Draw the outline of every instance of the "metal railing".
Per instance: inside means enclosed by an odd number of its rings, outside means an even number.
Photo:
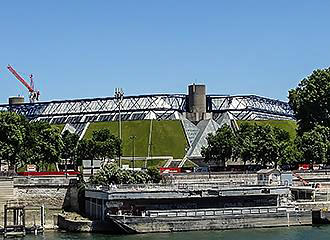
[[[107,185],[100,185],[86,184],[86,190],[95,191],[102,191],[110,193],[121,192],[128,192],[126,191],[132,192],[147,191],[151,192],[156,191],[175,191],[179,190],[196,191],[200,191],[217,190],[221,192],[223,191],[236,189],[242,191],[246,188],[262,188],[266,186],[246,185],[242,184],[244,183],[226,182],[211,182],[207,183],[180,183],[158,184],[129,184]],[[286,186],[267,186],[270,187],[278,187],[282,188]]]
[[[250,208],[227,208],[219,209],[221,208],[215,209],[188,209],[182,210],[152,210],[146,211],[146,216],[155,218],[158,217],[191,217],[212,216],[219,216],[238,215],[242,215],[251,214],[255,215],[264,214],[270,214],[282,212],[286,212],[285,208],[280,210],[276,207],[252,207]]]

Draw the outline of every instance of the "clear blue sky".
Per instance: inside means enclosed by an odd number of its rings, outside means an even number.
[[[0,103],[6,103],[8,96],[27,94],[25,89],[6,69],[7,64],[11,64],[21,73],[33,73],[43,100],[112,96],[115,87],[122,87],[127,95],[158,93],[186,93],[186,85],[194,82],[207,84],[207,93],[224,94],[256,94],[286,101],[288,89],[295,87],[302,78],[310,74],[313,69],[329,67],[330,63],[330,1],[290,0],[257,1],[185,0],[103,0],[77,0],[29,1],[9,0],[0,2]]]

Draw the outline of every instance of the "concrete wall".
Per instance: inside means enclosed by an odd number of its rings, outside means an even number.
[[[13,191],[13,179],[8,177],[1,177],[0,180],[0,226],[4,225],[3,224],[4,205],[6,202],[11,200],[14,198]]]
[[[53,216],[63,211],[63,209],[76,211],[79,209],[78,202],[78,196],[77,181],[75,178],[57,177],[13,177],[15,178],[0,179],[0,182],[12,187],[11,188],[12,195],[0,203],[0,226],[3,226],[3,205],[8,201],[9,204],[15,204],[18,202],[26,208],[26,225],[33,225],[35,221],[38,225],[40,222],[40,208],[43,204],[45,207],[46,227],[53,228],[57,223],[57,216]]]
[[[24,203],[27,206],[40,206],[43,204],[47,208],[65,208],[69,209],[71,206],[74,210],[77,209],[77,200],[78,198],[77,193],[77,181],[75,178],[55,177],[16,177],[13,179],[14,187],[14,199]]]

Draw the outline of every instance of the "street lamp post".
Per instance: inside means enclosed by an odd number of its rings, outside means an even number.
[[[134,135],[132,136],[130,136],[130,138],[132,141],[132,152],[133,150],[132,155],[132,166],[134,171],[135,167],[135,142],[136,136]]]
[[[123,99],[124,93],[122,89],[123,88],[115,88],[115,97],[117,101],[118,107],[118,122],[119,126],[118,127],[118,131],[119,139],[122,140],[122,136],[121,121],[121,106]],[[119,150],[119,165],[120,169],[122,165],[121,161],[121,158],[120,149]]]

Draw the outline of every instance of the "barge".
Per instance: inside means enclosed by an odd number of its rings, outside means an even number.
[[[113,229],[121,233],[139,233],[162,232],[194,231],[205,230],[221,230],[247,228],[276,227],[312,225],[312,216],[310,211],[299,210],[292,208],[262,207],[264,208],[247,208],[203,209],[187,210],[183,209],[179,210],[157,211],[148,211],[146,216],[139,216],[111,215],[106,218],[111,224]]]
[[[86,213],[89,218],[107,225],[103,230],[113,233],[140,233],[208,230],[217,230],[247,228],[274,227],[312,225],[312,211],[297,208],[289,202],[290,188],[285,186],[246,186],[230,187],[198,186],[188,185],[182,186],[178,185],[167,186],[132,186],[128,187],[122,186],[111,187],[91,186],[87,187],[85,195]]]

